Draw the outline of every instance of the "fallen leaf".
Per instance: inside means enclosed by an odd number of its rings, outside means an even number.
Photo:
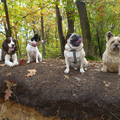
[[[63,79],[69,79],[69,76],[68,75],[64,75],[65,78]]]
[[[52,66],[54,65],[49,65]]]
[[[5,64],[0,64],[1,67],[5,66]]]
[[[103,83],[106,83],[104,80]]]
[[[96,65],[97,64],[92,64],[92,67],[95,67]]]
[[[89,63],[92,63],[94,61],[88,60]]]
[[[107,87],[109,87],[111,84],[109,81],[108,84],[106,82],[105,85]]]
[[[41,63],[46,64],[48,62],[43,62]]]
[[[11,93],[14,93],[9,89],[8,88],[5,92],[5,96],[3,97],[5,97],[5,101],[9,99],[10,96],[11,98]]]
[[[26,75],[24,76],[29,77],[30,77],[36,74],[37,70],[36,69],[33,69],[29,70],[26,71],[31,72]]]
[[[7,76],[10,76],[11,74],[12,73],[8,73]]]
[[[109,84],[105,84],[106,88],[107,87],[111,86]]]
[[[26,64],[27,60],[22,59],[20,63],[19,64],[19,65],[23,65]]]
[[[24,76],[28,77],[33,76],[33,74],[32,76],[29,72],[28,74]]]
[[[10,83],[15,84],[17,82],[10,80]]]
[[[82,80],[81,79],[77,77],[74,77],[78,82]]]
[[[13,84],[9,81],[6,81],[6,87],[10,90]]]
[[[108,82],[109,85],[112,83]]]

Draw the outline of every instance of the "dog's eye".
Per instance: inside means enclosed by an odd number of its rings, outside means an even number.
[[[11,41],[12,40],[8,39],[7,42],[10,43]]]
[[[120,44],[120,41],[119,42]]]
[[[114,41],[113,41],[110,43],[114,43]]]
[[[15,41],[15,39],[12,40]]]

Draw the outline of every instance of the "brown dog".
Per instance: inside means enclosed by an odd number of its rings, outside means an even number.
[[[5,40],[4,41],[2,45],[2,49],[0,49],[0,61],[3,60],[5,60],[5,64],[11,67],[12,67],[19,64],[17,60],[17,54],[15,53],[17,50],[16,41],[13,37],[9,37]]]
[[[106,45],[106,49],[103,55],[103,59],[102,57],[103,61],[103,68],[100,70],[103,72],[108,72],[106,71],[114,72],[118,72],[118,75],[120,75],[120,35],[116,37],[115,36],[110,30],[106,35],[106,43],[107,41]]]

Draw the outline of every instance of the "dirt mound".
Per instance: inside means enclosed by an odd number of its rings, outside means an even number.
[[[14,81],[17,85],[11,88],[13,92],[12,97],[9,98],[13,100],[13,101],[17,101],[21,104],[32,107],[39,111],[42,115],[49,117],[50,116],[57,116],[61,118],[71,118],[80,120],[82,117],[91,118],[95,118],[96,116],[101,118],[108,119],[120,119],[120,83],[120,77],[116,74],[118,73],[104,73],[100,72],[100,71],[102,64],[101,62],[95,62],[89,61],[88,69],[84,74],[80,74],[79,70],[75,71],[73,68],[68,75],[64,74],[65,66],[64,60],[54,60],[48,59],[50,60],[44,60],[38,64],[37,64],[33,62],[29,64],[24,64],[11,68],[7,66],[0,67],[0,85],[1,97],[2,97],[6,94],[4,93],[7,88],[6,89],[5,81]],[[36,72],[32,77],[28,75],[29,71],[27,70],[32,70],[35,68]]]

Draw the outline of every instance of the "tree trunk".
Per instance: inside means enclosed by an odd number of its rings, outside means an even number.
[[[58,27],[58,31],[60,40],[61,47],[62,59],[64,56],[64,52],[65,40],[62,27],[62,17],[61,17],[59,8],[57,4],[56,5],[56,14]]]
[[[96,35],[98,44],[99,54],[102,59],[102,50],[101,52],[102,48],[101,50],[100,40],[99,33],[95,25],[93,24],[95,23],[92,23],[96,31]]]
[[[17,36],[17,32],[16,27],[14,27],[15,33],[15,38],[17,42],[17,48],[19,52],[20,57],[21,55],[21,53],[19,45],[17,38],[19,38]],[[15,26],[17,26],[16,23]],[[18,52],[17,53],[18,55]]]
[[[69,6],[70,8],[73,4],[73,0],[69,0],[71,1],[67,2],[67,9],[68,7],[67,11],[67,15],[68,27],[68,33],[66,34],[74,33],[74,17],[73,19],[74,15],[74,10],[72,9],[73,10],[70,9],[69,11]]]
[[[44,40],[44,22],[43,13],[41,13],[41,26],[42,36],[42,40]],[[45,44],[43,42],[42,47],[42,55],[44,58],[45,54]]]
[[[84,2],[81,2],[81,0],[77,0],[77,6],[80,18],[80,22],[82,30],[82,34],[84,47],[86,54],[87,57],[93,56],[94,54],[92,43],[91,38],[90,30],[89,21],[88,20],[86,7]]]
[[[2,0],[3,4],[4,2],[4,7],[6,18],[7,25],[5,29],[6,33],[6,37],[11,37],[11,30],[9,18],[7,5],[6,2],[6,0]]]

